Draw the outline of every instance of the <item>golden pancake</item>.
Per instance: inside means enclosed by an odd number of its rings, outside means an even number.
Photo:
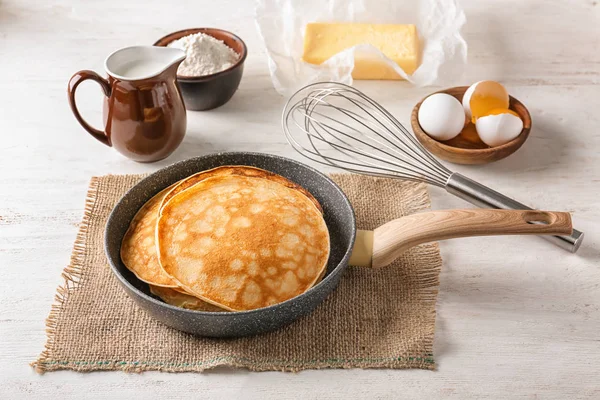
[[[156,251],[155,236],[156,225],[160,206],[163,199],[173,186],[160,192],[147,202],[137,213],[134,217],[123,239],[120,252],[122,260],[125,266],[137,276],[142,281],[158,286],[169,287],[173,288],[177,287],[177,283],[170,278],[160,266]]]
[[[304,189],[280,176],[256,168],[238,167],[223,167],[184,179],[162,203],[156,232],[159,261],[164,270],[187,292],[227,310],[250,310],[282,302],[305,292],[323,276],[329,254],[329,234],[318,202]]]
[[[272,181],[277,182],[286,187],[297,190],[302,193],[322,212],[322,208],[316,199],[312,195],[312,194],[302,187],[275,173],[254,167],[246,166],[222,166],[194,174],[172,185],[172,189],[164,197],[160,208],[173,197],[179,193],[189,188],[199,182],[206,179],[227,176],[236,175],[268,179]]]
[[[182,292],[176,289],[157,286],[149,285],[151,293],[162,299],[165,303],[179,307],[192,310],[214,312],[221,312],[226,311],[212,304],[206,302],[198,298]]]

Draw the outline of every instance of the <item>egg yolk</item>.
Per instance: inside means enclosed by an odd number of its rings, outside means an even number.
[[[477,86],[471,97],[469,104],[471,110],[472,122],[476,122],[477,118],[488,115],[491,110],[498,109],[508,109],[509,105],[509,99],[505,88],[497,82],[489,81],[487,82],[483,82]]]

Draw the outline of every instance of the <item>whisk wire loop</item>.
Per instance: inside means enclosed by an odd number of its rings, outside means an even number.
[[[301,154],[315,162],[343,169],[351,172],[421,181],[443,187],[452,173],[427,152],[407,129],[382,106],[358,90],[343,84],[329,82],[310,85],[300,90],[290,98],[285,107],[282,118],[282,126],[288,142]]]

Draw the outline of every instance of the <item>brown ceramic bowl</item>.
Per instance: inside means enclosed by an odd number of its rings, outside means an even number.
[[[411,123],[415,136],[424,147],[439,158],[456,164],[485,164],[505,158],[520,148],[529,136],[531,125],[531,117],[526,107],[519,101],[511,96],[509,108],[517,113],[523,121],[524,126],[521,134],[511,141],[500,146],[490,147],[481,141],[475,130],[474,124],[470,123],[457,137],[447,141],[439,141],[427,135],[418,122],[418,111],[424,99],[419,102],[413,109],[411,117]],[[450,94],[462,102],[462,98],[468,87],[462,86],[435,92]]]
[[[209,75],[194,77],[177,75],[177,80],[180,86],[186,109],[196,111],[210,110],[223,105],[229,101],[236,91],[240,83],[243,72],[243,68],[247,53],[247,48],[242,39],[230,32],[224,30],[212,28],[194,28],[175,32],[165,36],[153,44],[156,46],[166,46],[173,41],[189,35],[201,32],[222,41],[228,46],[238,53],[239,57],[237,63],[225,70]]]

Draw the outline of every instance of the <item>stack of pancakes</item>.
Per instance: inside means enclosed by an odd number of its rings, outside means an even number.
[[[206,311],[240,311],[260,308],[282,302],[303,293],[317,283],[324,275],[330,249],[329,235],[321,207],[315,198],[303,188],[280,176],[257,168],[242,166],[225,166],[195,174],[159,192],[138,211],[124,237],[121,248],[121,260],[139,279],[149,284],[151,292],[167,303],[184,308]]]

